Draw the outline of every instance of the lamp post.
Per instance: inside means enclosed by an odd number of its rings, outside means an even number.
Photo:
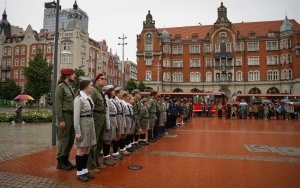
[[[57,73],[58,55],[58,34],[59,20],[60,0],[55,1],[51,2],[45,3],[45,8],[55,8],[56,10],[56,20],[55,31],[54,52],[54,62],[53,69],[52,86],[52,145],[55,146],[56,144],[56,120],[55,101],[55,92],[57,77]]]
[[[159,62],[159,60],[156,66],[158,68],[154,68],[154,70],[157,70],[157,92],[159,92],[159,88],[160,76],[160,71],[163,71],[163,69],[161,69]]]
[[[124,32],[122,37],[119,37],[117,38],[122,40],[122,43],[118,43],[118,45],[122,45],[122,66],[121,66],[122,68],[121,73],[122,71],[121,86],[124,90],[125,88],[125,70],[124,55],[124,45],[126,45],[128,44],[123,41],[128,38],[125,36],[124,37]]]

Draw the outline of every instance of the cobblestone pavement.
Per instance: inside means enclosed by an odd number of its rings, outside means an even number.
[[[300,183],[300,155],[281,154],[277,152],[250,152],[244,145],[255,145],[277,147],[300,148],[300,121],[254,120],[231,120],[212,118],[213,119],[197,117],[174,130],[169,131],[169,136],[161,139],[157,142],[143,147],[121,161],[117,161],[116,165],[102,170],[100,174],[96,174],[94,179],[86,183],[81,183],[76,180],[76,171],[60,171],[56,169],[56,147],[51,147],[51,123],[45,124],[17,124],[13,126],[9,123],[0,123],[0,187],[123,187],[130,188],[141,187],[145,188],[160,187],[166,188],[187,187],[226,187],[281,187],[298,187]],[[142,170],[128,170],[131,165],[141,166]],[[74,163],[75,155],[75,147],[71,153],[71,159]]]

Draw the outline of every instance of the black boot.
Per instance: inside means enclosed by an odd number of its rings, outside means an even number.
[[[58,160],[57,167],[55,168],[62,170],[71,170],[71,167],[67,164],[65,162],[65,156],[61,156],[63,157],[58,157],[57,160]]]
[[[72,168],[70,169],[72,169],[76,168],[76,164],[72,164],[69,160],[69,157],[67,156],[65,156],[65,164],[66,164]]]

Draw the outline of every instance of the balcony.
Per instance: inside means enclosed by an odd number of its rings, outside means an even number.
[[[231,79],[227,79],[223,80],[220,80],[216,82],[221,86],[225,87],[229,86],[232,81]]]
[[[10,78],[4,77],[3,78],[2,77],[0,81],[3,82],[9,82],[10,80]]]
[[[4,71],[10,71],[11,69],[11,67],[9,66],[1,66],[1,70]]]
[[[217,70],[224,71],[233,70],[233,66],[215,66],[215,70]]]

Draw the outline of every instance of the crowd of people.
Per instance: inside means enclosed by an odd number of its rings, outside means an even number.
[[[115,87],[106,83],[107,80],[103,73],[98,74],[93,81],[82,77],[79,86],[80,90],[76,95],[70,85],[74,80],[74,69],[62,69],[60,80],[55,92],[55,103],[57,122],[57,136],[58,142],[57,165],[57,169],[64,170],[68,170],[77,169],[76,175],[78,180],[85,182],[95,177],[94,175],[100,173],[100,169],[115,165],[118,160],[122,160],[140,147],[144,147],[159,140],[162,137],[167,134],[167,130],[175,128],[185,123],[192,115],[192,104],[179,99],[168,98],[158,95],[157,91],[151,91],[149,97],[143,97],[138,89],[135,89],[130,93],[119,87]],[[76,145],[76,164],[70,163],[70,152],[75,141]]]

